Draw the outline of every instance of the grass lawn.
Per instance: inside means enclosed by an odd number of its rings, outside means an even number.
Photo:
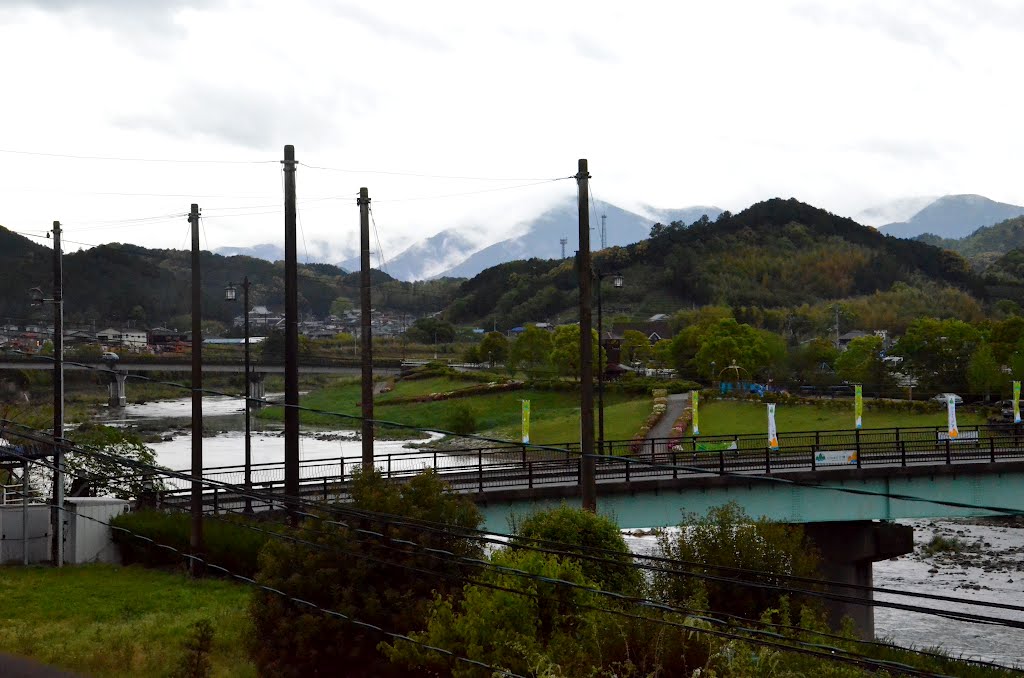
[[[202,619],[209,620],[214,628],[213,648],[210,657],[215,678],[246,678],[258,675],[249,661],[244,644],[249,632],[247,613],[250,590],[242,585],[218,580],[193,581],[182,575],[132,567],[89,565],[58,569],[9,567],[0,568],[0,651],[28,657],[90,676],[107,677],[167,676],[185,655],[184,644],[189,637],[192,623]]]
[[[766,407],[764,403],[728,401],[713,401],[699,406],[699,421],[701,435],[768,433]],[[854,403],[851,399],[842,403],[849,406],[834,405],[841,401],[830,401],[828,405],[778,405],[776,409],[776,422],[779,433],[802,431],[854,429]],[[870,401],[866,400],[863,415],[863,428],[879,428],[933,426],[943,426],[947,424],[946,411],[937,407],[934,412],[920,413],[869,410]],[[973,412],[961,411],[957,413],[958,425],[985,424],[985,417]],[[692,427],[686,432],[692,435]]]
[[[456,407],[469,407],[476,417],[478,433],[518,441],[521,437],[521,400],[531,400],[531,442],[541,444],[572,442],[579,440],[579,393],[574,391],[524,390],[495,393],[440,401],[388,405],[392,399],[464,389],[477,383],[444,377],[397,382],[393,391],[378,395],[375,401],[375,418],[419,427],[445,429],[451,412]],[[605,393],[606,439],[627,439],[633,436],[650,411],[652,403],[651,397],[616,393]],[[357,418],[359,414],[360,384],[355,381],[313,391],[302,397],[301,404],[307,407],[346,414]],[[303,412],[299,416],[303,423],[345,428],[357,428],[360,420]],[[259,416],[279,420],[283,418],[283,409],[278,406],[263,409]],[[400,436],[401,429],[382,428],[388,437]]]

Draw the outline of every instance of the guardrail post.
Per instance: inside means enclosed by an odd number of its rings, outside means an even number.
[[[816,457],[817,445],[811,452],[811,467],[812,471],[816,471]],[[817,431],[816,433],[816,439],[817,437]]]
[[[678,474],[677,459],[675,450],[673,449],[671,452],[671,458],[673,475],[673,479],[678,479]]]
[[[901,454],[901,467],[907,467],[906,444],[906,440],[898,440]]]
[[[528,477],[528,488],[531,489],[533,488],[533,462],[531,461],[527,463]]]
[[[340,480],[343,484],[345,477],[345,464],[344,457],[341,457],[339,461],[340,461]]]
[[[390,481],[392,474],[392,458],[391,454],[388,454],[387,459],[387,477]]]
[[[820,448],[820,431],[815,430],[815,438],[814,451],[816,454],[817,450]],[[813,458],[814,454],[813,456],[812,454],[812,460]]]
[[[651,440],[651,459],[652,463],[656,463],[656,457],[655,440],[653,437]]]
[[[771,447],[765,447],[765,451],[766,455],[765,457],[766,467],[766,474],[771,474],[771,469],[770,465],[771,461]]]
[[[627,483],[630,482],[630,460],[627,456],[625,459],[625,479]]]
[[[437,452],[435,449],[433,452],[433,463],[432,467],[436,472],[437,468]]]
[[[859,470],[862,466],[860,433],[861,433],[860,429],[855,429],[855,444],[856,462],[856,466]]]
[[[524,466],[527,464],[527,450],[525,445],[523,445],[522,448],[522,462]]]
[[[719,449],[719,471],[720,475],[724,475],[725,471],[724,465],[725,453],[724,449]]]
[[[482,453],[482,448],[478,448],[478,485],[479,493],[483,494],[483,476]]]
[[[951,457],[951,440],[947,437],[945,444],[946,461],[944,462],[948,465],[951,465],[952,462]]]
[[[323,479],[323,490],[324,502],[328,502],[328,480],[326,476]]]
[[[218,492],[219,488],[214,486],[213,491],[213,511],[214,515],[217,515],[219,510],[219,497]]]

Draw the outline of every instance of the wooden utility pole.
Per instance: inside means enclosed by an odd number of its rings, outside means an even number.
[[[299,443],[298,338],[297,254],[295,160],[294,145],[285,145],[284,150],[285,229],[285,409],[284,417],[285,431],[284,471],[285,475],[285,495],[296,499],[299,495]],[[298,514],[289,508],[292,524],[298,524]]]
[[[54,355],[53,394],[53,409],[54,473],[53,488],[54,508],[52,516],[52,524],[53,544],[52,553],[54,564],[58,567],[62,567],[64,559],[64,532],[63,528],[64,486],[64,454],[62,442],[64,423],[63,343],[62,255],[61,226],[59,221],[53,221],[53,290],[54,324],[53,345]]]
[[[190,547],[193,556],[201,559],[204,549],[202,514],[203,508],[202,476],[203,470],[202,364],[201,295],[199,222],[200,212],[198,204],[192,204],[188,218],[191,226],[191,251],[192,285],[191,294],[192,334],[191,349],[192,353],[191,386],[192,412],[191,453],[191,524]],[[194,558],[191,562],[192,575],[198,577],[202,572],[201,563]]]
[[[372,352],[371,313],[371,280],[370,257],[369,212],[370,199],[368,195],[368,188],[360,188],[358,203],[360,210],[360,296],[361,318],[361,407],[362,467],[364,471],[374,468],[374,426]]]
[[[576,178],[578,183],[579,244],[579,308],[580,320],[581,444],[580,481],[583,509],[596,512],[596,461],[594,455],[594,423],[592,321],[591,301],[593,274],[590,248],[589,191],[589,176],[587,159],[579,159]]]

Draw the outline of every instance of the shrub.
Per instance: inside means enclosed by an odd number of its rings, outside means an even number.
[[[580,566],[583,576],[592,581],[600,583],[604,588],[621,593],[638,594],[642,584],[641,572],[634,567],[633,558],[616,523],[608,517],[562,504],[559,508],[536,512],[516,522],[513,529],[515,536],[511,541],[512,546],[533,545],[531,539],[569,545],[567,550],[573,553],[586,553],[592,549],[610,550],[615,554],[594,554],[603,559],[610,559],[620,562],[620,566],[588,560],[580,560]],[[537,544],[543,548],[545,544]]]
[[[964,549],[964,544],[962,541],[952,537],[947,538],[937,534],[932,537],[929,543],[922,548],[924,555],[931,556],[944,552],[957,553]]]
[[[409,672],[389,663],[377,647],[386,636],[292,601],[293,597],[401,635],[426,626],[426,616],[435,595],[459,599],[464,581],[476,569],[466,561],[482,557],[482,548],[476,540],[464,536],[463,528],[477,528],[482,520],[478,510],[466,496],[452,494],[433,471],[425,471],[404,484],[390,484],[372,468],[353,475],[351,508],[365,513],[358,520],[359,527],[382,535],[378,537],[356,532],[340,522],[307,519],[294,534],[296,540],[269,540],[260,555],[259,583],[286,593],[288,597],[262,590],[255,592],[249,609],[254,629],[249,652],[261,675],[284,678],[304,676],[408,676]],[[451,528],[432,532],[397,522],[395,516],[447,525]],[[438,560],[427,548],[453,553],[457,557]],[[399,546],[399,541],[419,544]]]
[[[125,564],[137,564],[154,568],[185,565],[188,561],[182,556],[155,544],[161,544],[174,547],[184,553],[190,552],[191,517],[186,513],[142,510],[122,514],[111,521],[112,525],[152,539],[156,543],[152,544],[119,530],[113,530],[114,541],[119,544]],[[257,572],[258,553],[270,536],[264,532],[254,530],[245,526],[251,519],[238,516],[222,519],[205,519],[203,524],[204,542],[204,559],[221,566],[236,574],[251,577]],[[270,531],[282,528],[260,523],[259,530]]]
[[[209,620],[203,619],[193,624],[188,638],[185,643],[185,653],[175,671],[171,674],[172,678],[209,678],[212,670],[209,657],[212,647],[214,632],[213,627]]]
[[[446,417],[444,424],[445,428],[453,433],[460,434],[467,434],[474,433],[478,427],[476,416],[474,411],[468,404],[460,403],[452,407]]]

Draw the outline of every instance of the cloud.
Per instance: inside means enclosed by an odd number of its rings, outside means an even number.
[[[914,7],[904,3],[875,5],[870,3],[852,4],[841,3],[831,4],[804,3],[796,7],[796,14],[818,24],[829,24],[847,27],[853,27],[877,33],[892,40],[912,46],[925,48],[937,56],[951,58],[946,37],[935,27],[941,23],[940,17],[920,15],[933,13],[925,6],[918,5],[919,12],[914,13]]]
[[[176,14],[186,9],[202,9],[220,4],[221,0],[4,0],[0,9],[33,10],[66,16],[71,19],[85,22],[97,27],[113,28],[116,34],[137,37],[159,35],[184,35],[184,28],[175,21]]]
[[[396,22],[388,21],[357,6],[345,4],[339,4],[332,7],[335,14],[360,25],[381,37],[439,52],[448,50],[448,45],[435,36],[430,34],[408,28]]]
[[[226,89],[222,86],[210,84],[195,84],[177,90],[169,101],[174,102],[150,111],[123,115],[113,120],[117,126],[131,130],[148,130],[183,139],[211,138],[243,147],[262,150],[286,142],[305,145],[331,143],[341,140],[337,119],[338,97],[333,94],[313,95],[303,92],[244,89]],[[372,93],[356,89],[345,92],[347,106],[369,110],[374,106]]]

